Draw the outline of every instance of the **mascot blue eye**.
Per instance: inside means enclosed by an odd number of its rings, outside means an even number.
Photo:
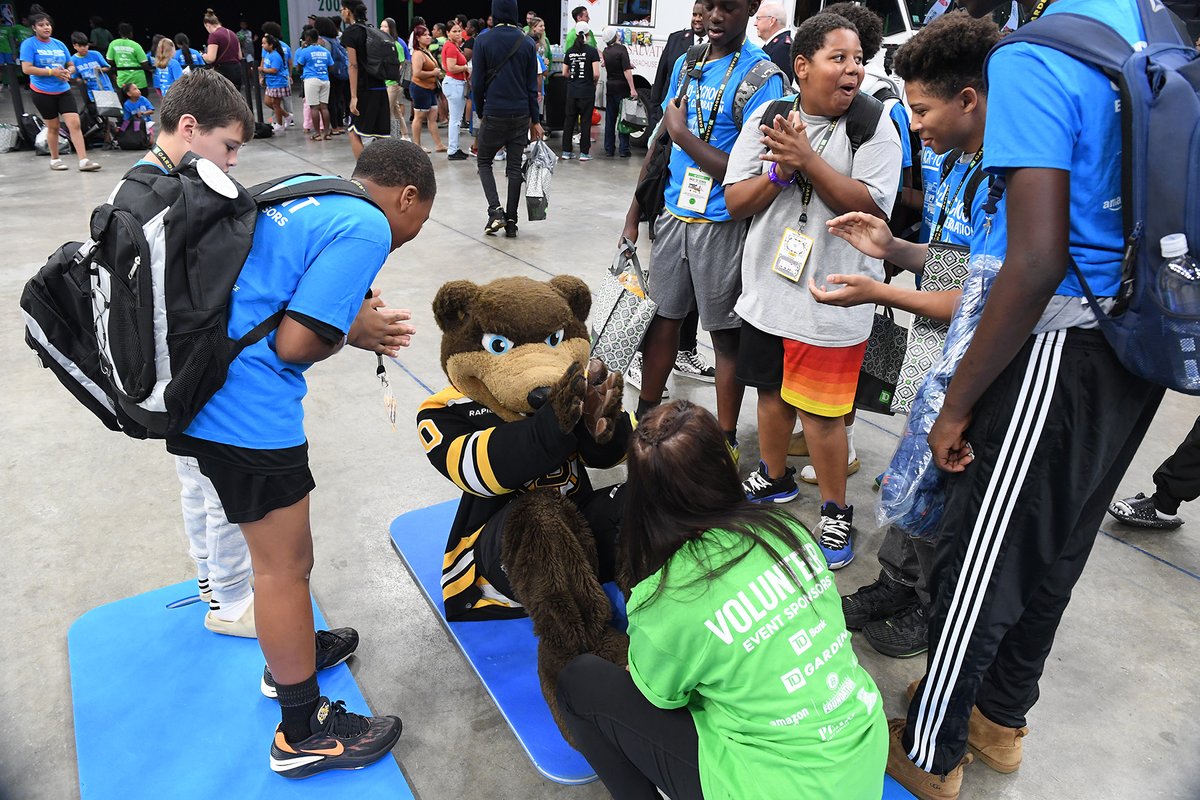
[[[560,329],[550,335],[545,339],[545,343],[551,347],[556,347],[563,341],[564,335],[563,329]]]
[[[510,351],[512,347],[512,341],[501,334],[485,333],[482,338],[482,346],[488,352],[495,355],[502,355]]]

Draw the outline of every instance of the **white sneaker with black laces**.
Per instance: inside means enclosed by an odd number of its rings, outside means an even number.
[[[715,383],[715,368],[706,362],[695,348],[691,350],[682,350],[678,351],[673,370],[673,374],[708,383]]]
[[[642,374],[643,356],[641,352],[637,352],[623,376],[626,384],[640,390],[642,386]],[[661,396],[664,401],[669,399],[669,390],[665,385]]]

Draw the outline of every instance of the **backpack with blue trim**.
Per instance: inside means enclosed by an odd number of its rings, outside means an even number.
[[[1159,251],[1159,241],[1169,234],[1186,233],[1192,257],[1200,256],[1200,55],[1185,35],[1182,23],[1158,0],[1136,0],[1148,45],[1136,50],[1115,29],[1094,19],[1073,13],[1048,13],[1002,39],[991,52],[1019,41],[1051,48],[1100,70],[1119,88],[1122,123],[1122,195],[1126,246],[1119,292],[1111,315],[1103,310],[1073,259],[1071,265],[1108,341],[1123,365],[1136,375],[1175,390],[1200,395],[1200,317],[1171,310],[1160,293],[1160,277],[1168,262]]]
[[[165,437],[181,433],[226,380],[229,365],[243,349],[269,335],[281,322],[287,307],[279,308],[237,341],[228,337],[229,306],[234,287],[250,249],[259,211],[283,215],[290,200],[337,193],[373,202],[360,185],[330,176],[284,186],[297,174],[245,189],[226,176],[216,165],[189,152],[169,174],[149,164],[134,166],[92,215],[88,241],[64,243],[26,284],[20,299],[27,343],[64,386],[108,428],[138,439]]]

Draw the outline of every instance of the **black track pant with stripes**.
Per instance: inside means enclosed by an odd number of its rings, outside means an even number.
[[[1074,329],[1034,335],[978,402],[967,435],[977,457],[966,471],[950,478],[931,580],[928,671],[910,706],[903,742],[913,763],[924,770],[943,775],[953,769],[964,755],[972,705],[997,724],[1020,728],[1038,697],[1038,684],[1062,615],[1086,563],[1107,506],[1156,412],[1164,390],[1137,378],[1121,366],[1100,332]]]

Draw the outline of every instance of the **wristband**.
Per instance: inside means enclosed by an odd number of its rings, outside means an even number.
[[[771,162],[767,173],[771,182],[778,186],[783,187],[794,185],[797,181],[795,173],[791,176],[790,180],[784,180],[779,177],[777,173],[777,166],[776,162]]]

